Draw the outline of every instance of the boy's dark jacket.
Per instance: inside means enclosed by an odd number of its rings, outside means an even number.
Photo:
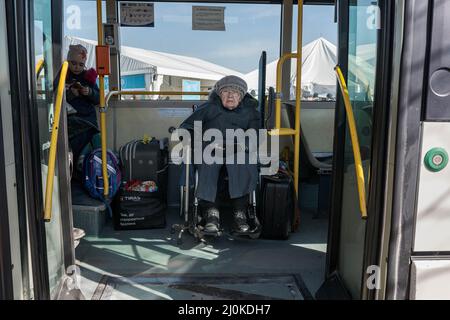
[[[78,82],[84,87],[88,86],[92,90],[88,96],[79,95],[81,96],[75,96],[72,92],[69,87],[67,87],[66,94],[66,99],[69,104],[77,111],[77,116],[81,118],[90,122],[97,127],[97,116],[95,107],[100,103],[100,98],[99,89],[96,83],[91,80],[89,81],[86,76],[87,70],[84,71],[78,75],[73,74],[69,69],[66,80],[66,85]]]

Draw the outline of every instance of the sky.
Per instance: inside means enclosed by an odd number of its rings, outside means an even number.
[[[267,53],[268,62],[278,59],[279,54],[280,42],[281,5],[269,4],[260,5],[248,4],[211,4],[215,6],[225,6],[225,31],[202,31],[192,30],[192,6],[206,4],[186,3],[155,3],[155,26],[142,28],[120,28],[122,45],[196,57],[206,60],[243,73],[247,73],[257,68],[260,55],[264,49]],[[94,1],[65,0],[65,20],[64,29],[65,35],[97,40],[96,12],[96,6]],[[337,39],[337,26],[334,22],[334,6],[305,6],[304,19],[303,44],[306,44],[322,36],[336,45]],[[296,45],[296,31],[293,35],[293,49]],[[295,5],[294,20],[296,26],[297,11]]]

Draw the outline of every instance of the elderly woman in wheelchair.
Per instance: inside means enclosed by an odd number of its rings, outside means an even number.
[[[246,143],[236,143],[234,137],[232,142],[226,141],[226,143],[214,141],[200,143],[202,150],[193,149],[194,159],[194,165],[196,172],[195,204],[199,206],[203,219],[200,227],[205,234],[220,234],[221,230],[220,223],[220,212],[218,202],[218,187],[228,180],[228,193],[232,207],[233,223],[233,233],[253,236],[259,227],[259,223],[256,217],[255,191],[257,187],[259,177],[258,168],[256,162],[249,161],[252,155],[256,154],[255,150]],[[192,115],[181,124],[180,128],[192,131],[198,130],[200,124],[201,131],[198,136],[202,137],[209,128],[221,133],[223,137],[227,137],[230,130],[239,130],[243,132],[254,129],[257,137],[260,126],[260,115],[257,109],[257,101],[247,93],[247,85],[243,79],[235,76],[226,76],[217,82],[206,103],[198,107]],[[224,160],[216,163],[206,163],[203,158],[200,163],[196,163],[195,156],[204,151],[206,147],[220,153],[218,157]],[[244,154],[242,161],[229,161],[230,154],[234,160],[236,154]],[[222,157],[225,153],[227,157]],[[196,135],[194,131],[194,140]]]

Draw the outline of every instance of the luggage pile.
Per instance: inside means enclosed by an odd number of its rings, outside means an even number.
[[[147,139],[131,141],[120,148],[119,153],[121,161],[123,178],[122,184],[116,201],[114,213],[114,228],[117,230],[130,230],[139,229],[162,228],[166,227],[167,191],[168,161],[168,141],[160,140],[154,138],[150,140]]]

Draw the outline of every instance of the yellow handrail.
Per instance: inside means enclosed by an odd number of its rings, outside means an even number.
[[[44,220],[48,222],[51,220],[52,210],[52,203],[53,187],[55,167],[58,135],[59,125],[61,110],[65,87],[65,83],[68,69],[68,63],[69,62],[65,61],[62,66],[57,92],[54,114],[54,121],[52,125],[52,129],[50,146],[47,177],[45,198],[44,211]]]
[[[350,100],[348,89],[342,72],[339,66],[336,66],[335,69],[338,80],[343,97],[347,116],[354,157],[358,191],[359,196],[359,200],[361,215],[363,219],[367,219],[366,195],[365,188],[365,180],[361,157],[359,141],[357,132],[356,125]]]
[[[105,99],[105,86],[104,75],[99,75],[99,82],[100,104],[100,122],[101,138],[102,160],[102,170],[103,176],[104,196],[107,200],[109,193],[109,182],[107,172],[107,158],[106,127]],[[97,22],[98,42],[98,46],[103,45],[103,39],[102,4],[102,0],[97,0]]]
[[[285,62],[289,59],[298,58],[298,54],[293,53],[289,53],[281,56],[277,63],[277,76],[276,80],[275,101],[275,128],[280,130],[281,126],[281,105],[282,83],[282,69]]]
[[[38,78],[44,66],[44,61],[45,63],[44,59],[40,59],[37,64],[36,67],[36,78]]]

